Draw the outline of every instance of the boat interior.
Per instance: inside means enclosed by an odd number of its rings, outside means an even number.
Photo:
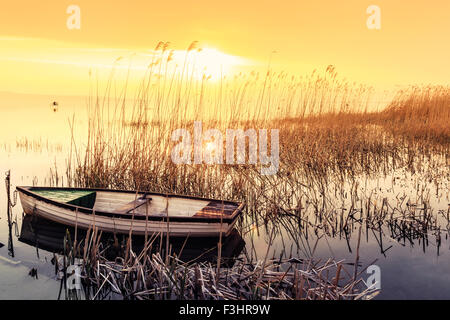
[[[136,215],[163,216],[169,215],[169,217],[210,217],[231,216],[239,206],[237,203],[217,200],[206,200],[172,195],[166,196],[148,193],[139,193],[108,191],[100,191],[77,189],[63,189],[31,187],[30,191],[48,199],[94,210],[98,212],[105,212],[128,215],[132,214]]]

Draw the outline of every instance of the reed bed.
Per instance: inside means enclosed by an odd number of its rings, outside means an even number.
[[[417,196],[429,204],[431,199],[423,199],[423,191],[434,185],[440,195],[448,193],[449,140],[445,137],[449,126],[438,125],[449,122],[450,89],[446,87],[411,88],[398,94],[385,110],[375,111],[370,109],[371,89],[341,80],[333,66],[305,77],[291,77],[284,73],[275,73],[270,70],[263,75],[257,73],[241,74],[214,84],[198,74],[194,63],[195,43],[186,52],[186,63],[182,69],[171,70],[170,51],[164,43],[159,43],[156,49],[147,73],[134,99],[128,100],[126,86],[113,97],[113,77],[109,80],[104,99],[90,97],[88,108],[88,139],[80,145],[76,143],[76,132],[72,122],[73,141],[67,164],[66,183],[72,186],[148,190],[164,193],[176,193],[246,202],[250,226],[273,219],[281,212],[295,208],[311,215],[314,222],[343,220],[338,224],[346,225],[355,210],[366,210],[366,220],[373,226],[372,219],[389,216],[382,210],[371,211],[370,193],[377,188],[366,183],[378,177],[391,178],[395,185],[395,176],[409,173],[422,178],[423,184],[416,182]],[[175,143],[171,139],[172,131],[181,128],[192,129],[194,120],[202,121],[203,129],[216,128],[223,132],[227,128],[277,128],[280,133],[280,166],[276,175],[266,176],[259,174],[260,165],[241,164],[207,165],[175,165],[170,155]],[[413,123],[419,123],[421,129],[415,131]],[[391,204],[398,196],[393,194]]]
[[[70,123],[72,134],[72,142],[65,175],[68,186],[95,187],[141,190],[244,201],[247,207],[240,227],[243,234],[263,228],[266,234],[285,234],[301,248],[311,229],[318,236],[343,236],[349,241],[354,229],[361,225],[374,232],[389,232],[397,241],[427,240],[431,232],[438,243],[442,233],[449,233],[448,211],[439,218],[433,209],[432,192],[439,198],[448,196],[449,131],[450,87],[415,87],[402,91],[382,110],[372,108],[372,89],[342,80],[333,66],[304,77],[290,76],[283,72],[243,73],[212,83],[208,76],[195,68],[196,43],[188,47],[184,66],[174,67],[167,43],[159,43],[155,49],[147,72],[135,96],[130,100],[126,82],[120,91],[115,86],[113,71],[105,90],[104,98],[89,96],[87,141],[78,142],[74,119]],[[199,271],[204,280],[202,292],[208,298],[306,298],[343,299],[370,296],[368,291],[347,291],[355,281],[342,285],[334,284],[319,270],[345,269],[341,261],[293,263],[288,260],[269,260],[262,266],[247,257],[225,273],[218,273],[209,265],[187,266],[172,255],[163,264],[160,256],[136,255],[130,251],[127,259],[110,263],[97,252],[91,266],[97,276],[88,271],[85,280],[96,284],[98,289],[103,285],[127,298],[191,298],[199,295]],[[260,175],[260,164],[178,165],[173,163],[170,156],[175,143],[170,139],[174,129],[185,128],[192,131],[193,121],[202,121],[203,130],[214,128],[223,132],[227,129],[280,129],[280,168],[274,176]],[[242,276],[247,277],[242,293],[234,281]],[[281,278],[278,268],[290,270]],[[309,248],[302,253],[306,255],[314,251]],[[380,193],[389,190],[389,195]]]
[[[114,80],[112,74],[103,99],[90,97],[88,108],[88,139],[77,145],[75,129],[71,123],[74,138],[67,165],[67,181],[70,185],[152,190],[163,192],[184,193],[204,196],[234,198],[240,200],[248,198],[245,192],[249,187],[265,183],[269,178],[258,175],[259,165],[174,165],[170,156],[175,143],[171,139],[172,131],[181,128],[192,129],[194,120],[202,121],[204,131],[212,127],[225,133],[225,129],[275,128],[280,130],[280,168],[274,180],[287,179],[298,185],[313,179],[325,187],[329,180],[338,179],[343,181],[357,177],[362,174],[386,175],[397,169],[406,167],[411,171],[426,171],[435,156],[448,156],[448,130],[450,89],[446,87],[420,89],[415,88],[400,93],[383,112],[374,112],[369,108],[372,89],[341,81],[332,65],[322,73],[316,72],[306,77],[290,77],[284,73],[275,73],[270,70],[263,76],[257,73],[240,74],[230,79],[224,79],[219,83],[210,83],[207,77],[200,77],[192,61],[195,57],[194,43],[187,52],[185,67],[170,72],[170,49],[163,43],[158,44],[147,73],[134,99],[128,100],[126,87],[111,98]],[[416,137],[434,137],[442,143],[436,144]],[[406,136],[406,131],[415,133]]]
[[[450,130],[448,123],[450,116],[450,87],[446,86],[426,86],[422,87],[412,87],[408,90],[400,91],[394,99],[382,113],[382,118],[385,122],[390,124],[390,130],[397,136],[408,136],[414,139],[422,138],[432,142],[448,145],[450,141]]]
[[[21,138],[16,139],[16,149],[20,151],[27,152],[36,152],[41,153],[45,151],[46,152],[62,152],[63,148],[61,144],[55,144],[49,143],[48,139],[44,141],[40,138],[31,140],[25,137],[21,137]]]
[[[79,244],[67,242],[68,246],[63,256],[55,256],[55,270],[62,274],[60,297],[63,287],[65,299],[104,299],[117,298],[139,300],[193,299],[206,300],[329,300],[347,300],[370,299],[377,295],[379,291],[375,286],[366,286],[360,276],[365,269],[358,270],[359,262],[351,263],[329,259],[325,261],[309,259],[266,259],[253,263],[244,259],[238,259],[233,266],[226,268],[220,267],[220,260],[215,264],[199,262],[193,263],[181,261],[176,254],[169,254],[162,252],[150,253],[155,237],[147,242],[141,253],[135,254],[129,245],[125,252],[113,260],[107,260],[104,253],[108,248],[103,247],[100,241],[101,235],[94,227]],[[67,265],[76,261],[76,257],[83,258],[79,260],[82,288],[72,290],[65,287],[67,276]],[[84,249],[79,248],[84,244]]]

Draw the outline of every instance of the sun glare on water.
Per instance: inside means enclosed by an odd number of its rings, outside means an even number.
[[[205,151],[209,152],[210,153],[214,152],[215,150],[216,152],[216,144],[213,142],[207,142],[204,147]]]

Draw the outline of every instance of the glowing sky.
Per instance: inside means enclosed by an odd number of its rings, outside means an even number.
[[[88,89],[89,69],[98,74],[106,74],[119,56],[126,57],[121,63],[128,67],[132,56],[132,67],[137,73],[148,65],[147,55],[159,41],[169,41],[179,57],[194,39],[204,48],[202,62],[214,76],[234,70],[266,69],[270,55],[272,68],[298,74],[309,73],[315,69],[323,70],[330,64],[334,65],[339,75],[355,81],[382,87],[412,84],[449,84],[450,64],[450,0],[425,1],[373,0],[324,1],[280,0],[217,1],[213,0],[123,1],[48,0],[32,1],[17,0],[0,3],[0,91],[54,94],[85,95]],[[81,8],[81,30],[70,30],[66,27],[67,7],[73,3]],[[367,17],[366,8],[373,3],[381,8],[381,30],[369,30],[366,25]]]

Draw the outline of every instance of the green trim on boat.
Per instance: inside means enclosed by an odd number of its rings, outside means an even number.
[[[56,190],[36,188],[36,189],[32,188],[29,190],[43,197],[56,201],[71,204],[78,206],[89,208],[93,208],[95,202],[96,196],[96,192],[84,190]]]

